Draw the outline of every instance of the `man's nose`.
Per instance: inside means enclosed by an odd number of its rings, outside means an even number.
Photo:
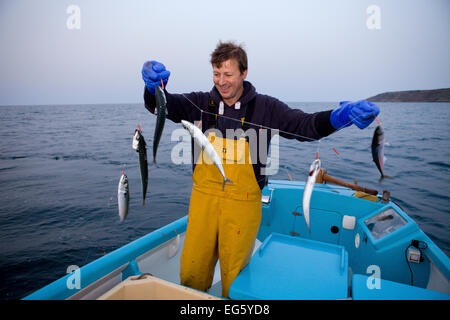
[[[223,75],[219,75],[221,76],[218,76],[218,84],[220,85],[224,85],[225,83],[225,77]]]

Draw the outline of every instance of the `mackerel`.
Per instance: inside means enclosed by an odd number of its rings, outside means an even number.
[[[164,127],[166,116],[166,104],[167,102],[165,94],[163,90],[160,86],[157,86],[155,92],[157,117],[156,122],[153,143],[153,163],[156,164],[156,156],[158,147],[162,134]]]
[[[194,140],[202,149],[209,157],[219,170],[223,177],[223,182],[222,189],[223,191],[226,183],[232,183],[232,181],[226,177],[221,160],[219,156],[213,146],[208,139],[198,127],[191,123],[185,120],[181,120],[183,126],[190,134]]]
[[[122,170],[122,174],[118,185],[118,206],[119,216],[121,221],[125,220],[126,217],[128,213],[129,201],[129,190],[128,179]]]
[[[316,180],[316,179],[321,167],[321,163],[320,159],[315,159],[311,165],[308,178],[304,188],[302,205],[305,221],[307,225],[309,232],[311,231],[310,228],[310,202],[312,193]]]
[[[148,183],[148,163],[147,158],[146,143],[139,126],[139,129],[136,129],[133,137],[133,141],[132,146],[139,154],[139,161],[141,177],[142,185],[142,192],[143,200],[142,205],[145,206],[145,201]]]
[[[388,176],[385,176],[383,171],[384,159],[384,144],[385,146],[384,132],[381,126],[379,125],[378,125],[375,130],[373,135],[372,142],[371,146],[372,158],[381,174],[380,181],[380,182],[385,178]]]

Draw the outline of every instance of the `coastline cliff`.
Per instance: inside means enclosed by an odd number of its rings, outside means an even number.
[[[373,102],[450,102],[450,88],[443,88],[445,89],[425,90],[413,90],[405,91],[387,92],[376,95],[366,99],[367,100]]]

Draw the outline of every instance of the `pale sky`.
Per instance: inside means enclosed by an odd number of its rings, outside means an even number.
[[[292,0],[228,1],[176,1],[46,0],[0,0],[0,105],[41,104],[142,103],[143,83],[140,70],[145,60],[159,60],[172,72],[167,88],[169,92],[209,91],[212,87],[212,69],[209,61],[211,53],[219,41],[233,40],[244,45],[249,58],[249,71],[247,79],[254,84],[258,92],[276,97],[284,101],[325,101],[358,100],[386,91],[441,88],[450,87],[450,0],[348,0],[296,1]],[[79,8],[79,29],[69,29],[67,23],[74,15],[66,11],[71,4]],[[379,16],[366,10],[372,5],[379,7]]]

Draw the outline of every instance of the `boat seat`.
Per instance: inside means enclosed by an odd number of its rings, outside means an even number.
[[[367,284],[368,276],[360,274],[354,274],[352,278],[352,296],[354,300],[450,300],[450,295],[443,293],[418,287],[408,285],[383,279],[380,279],[380,284],[379,289],[375,288],[370,289]]]
[[[343,246],[275,233],[271,233],[264,241],[246,266],[234,280],[229,291],[229,298],[234,299],[250,299],[254,300],[263,299],[277,300],[312,299],[345,299],[348,295],[348,254]]]

